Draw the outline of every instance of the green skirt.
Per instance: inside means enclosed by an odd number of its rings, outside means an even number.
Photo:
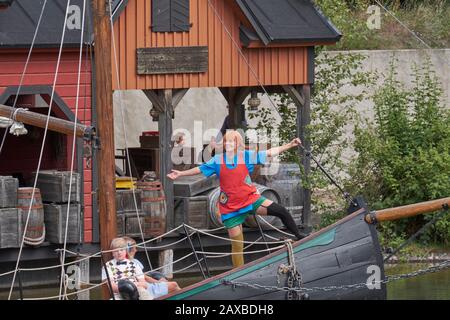
[[[230,218],[223,221],[222,221],[226,229],[230,229],[239,225],[243,224],[246,219],[249,215],[253,215],[256,214],[257,209],[261,206],[264,201],[267,200],[265,197],[261,196],[252,204],[252,209],[239,215]]]

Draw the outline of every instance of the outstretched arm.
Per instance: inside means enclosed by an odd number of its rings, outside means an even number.
[[[199,168],[200,167],[196,167],[191,169],[183,171],[174,170],[169,174],[166,176],[173,180],[177,179],[178,177],[185,176],[190,176],[200,174],[201,172]]]
[[[287,150],[297,146],[301,145],[301,141],[299,138],[295,138],[289,143],[282,146],[272,148],[268,150],[267,151],[267,156],[269,157],[273,157]]]

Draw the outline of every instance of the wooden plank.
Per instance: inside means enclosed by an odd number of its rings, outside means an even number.
[[[172,90],[164,90],[159,93],[160,100],[162,100],[164,104],[164,111],[159,116],[159,121],[158,125],[160,136],[160,179],[163,185],[166,198],[167,208],[166,215],[167,213],[167,221],[166,225],[168,229],[166,230],[171,230],[174,226],[174,198],[173,181],[167,177],[167,174],[171,172],[173,166],[171,158],[172,148],[172,141],[171,141],[173,129],[172,127],[173,105]]]
[[[208,71],[208,47],[204,46],[199,47],[184,47],[162,48],[138,48],[136,52],[137,56],[137,74],[165,74],[188,73],[198,73]]]
[[[0,208],[15,208],[17,205],[17,191],[19,184],[18,179],[14,178],[11,176],[0,176]]]

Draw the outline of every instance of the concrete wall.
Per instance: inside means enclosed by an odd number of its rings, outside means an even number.
[[[407,87],[411,87],[412,81],[411,73],[414,63],[422,64],[428,54],[430,57],[437,75],[441,81],[444,91],[444,103],[450,107],[450,81],[449,77],[450,49],[439,49],[437,50],[400,50],[352,51],[368,56],[363,70],[370,71],[376,71],[380,74],[387,74],[392,55],[398,59],[397,67],[398,77]],[[194,121],[202,121],[202,131],[213,128],[219,129],[227,113],[226,102],[217,88],[202,88],[200,89],[190,89],[175,111],[174,130],[178,128],[184,128],[194,135]],[[153,122],[149,114],[151,103],[141,91],[123,91],[114,93],[115,131],[116,148],[125,148],[125,141],[121,113],[121,104],[123,109],[128,147],[139,147],[139,137],[142,131],[157,130],[157,123]],[[373,104],[369,101],[358,106],[359,111],[371,117]],[[271,107],[268,97],[260,96],[263,105]],[[381,76],[378,81],[380,85],[385,77]],[[206,135],[204,143],[208,141],[210,135]],[[274,117],[279,121],[281,120],[275,112]],[[330,52],[331,56],[339,52]],[[342,94],[346,94],[345,90]]]

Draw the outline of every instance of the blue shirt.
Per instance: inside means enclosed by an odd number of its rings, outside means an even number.
[[[235,155],[231,164],[228,159],[223,154],[215,155],[215,156],[207,162],[203,164],[199,167],[200,171],[207,177],[216,174],[219,179],[220,177],[220,168],[225,158],[225,165],[230,169],[234,169],[237,164],[237,155]],[[254,170],[254,165],[263,165],[266,163],[267,155],[267,151],[261,151],[257,152],[249,150],[244,150],[244,161],[246,165],[247,169],[250,175]],[[247,212],[252,210],[252,204],[237,211],[221,215],[222,221],[226,220],[233,217]]]

